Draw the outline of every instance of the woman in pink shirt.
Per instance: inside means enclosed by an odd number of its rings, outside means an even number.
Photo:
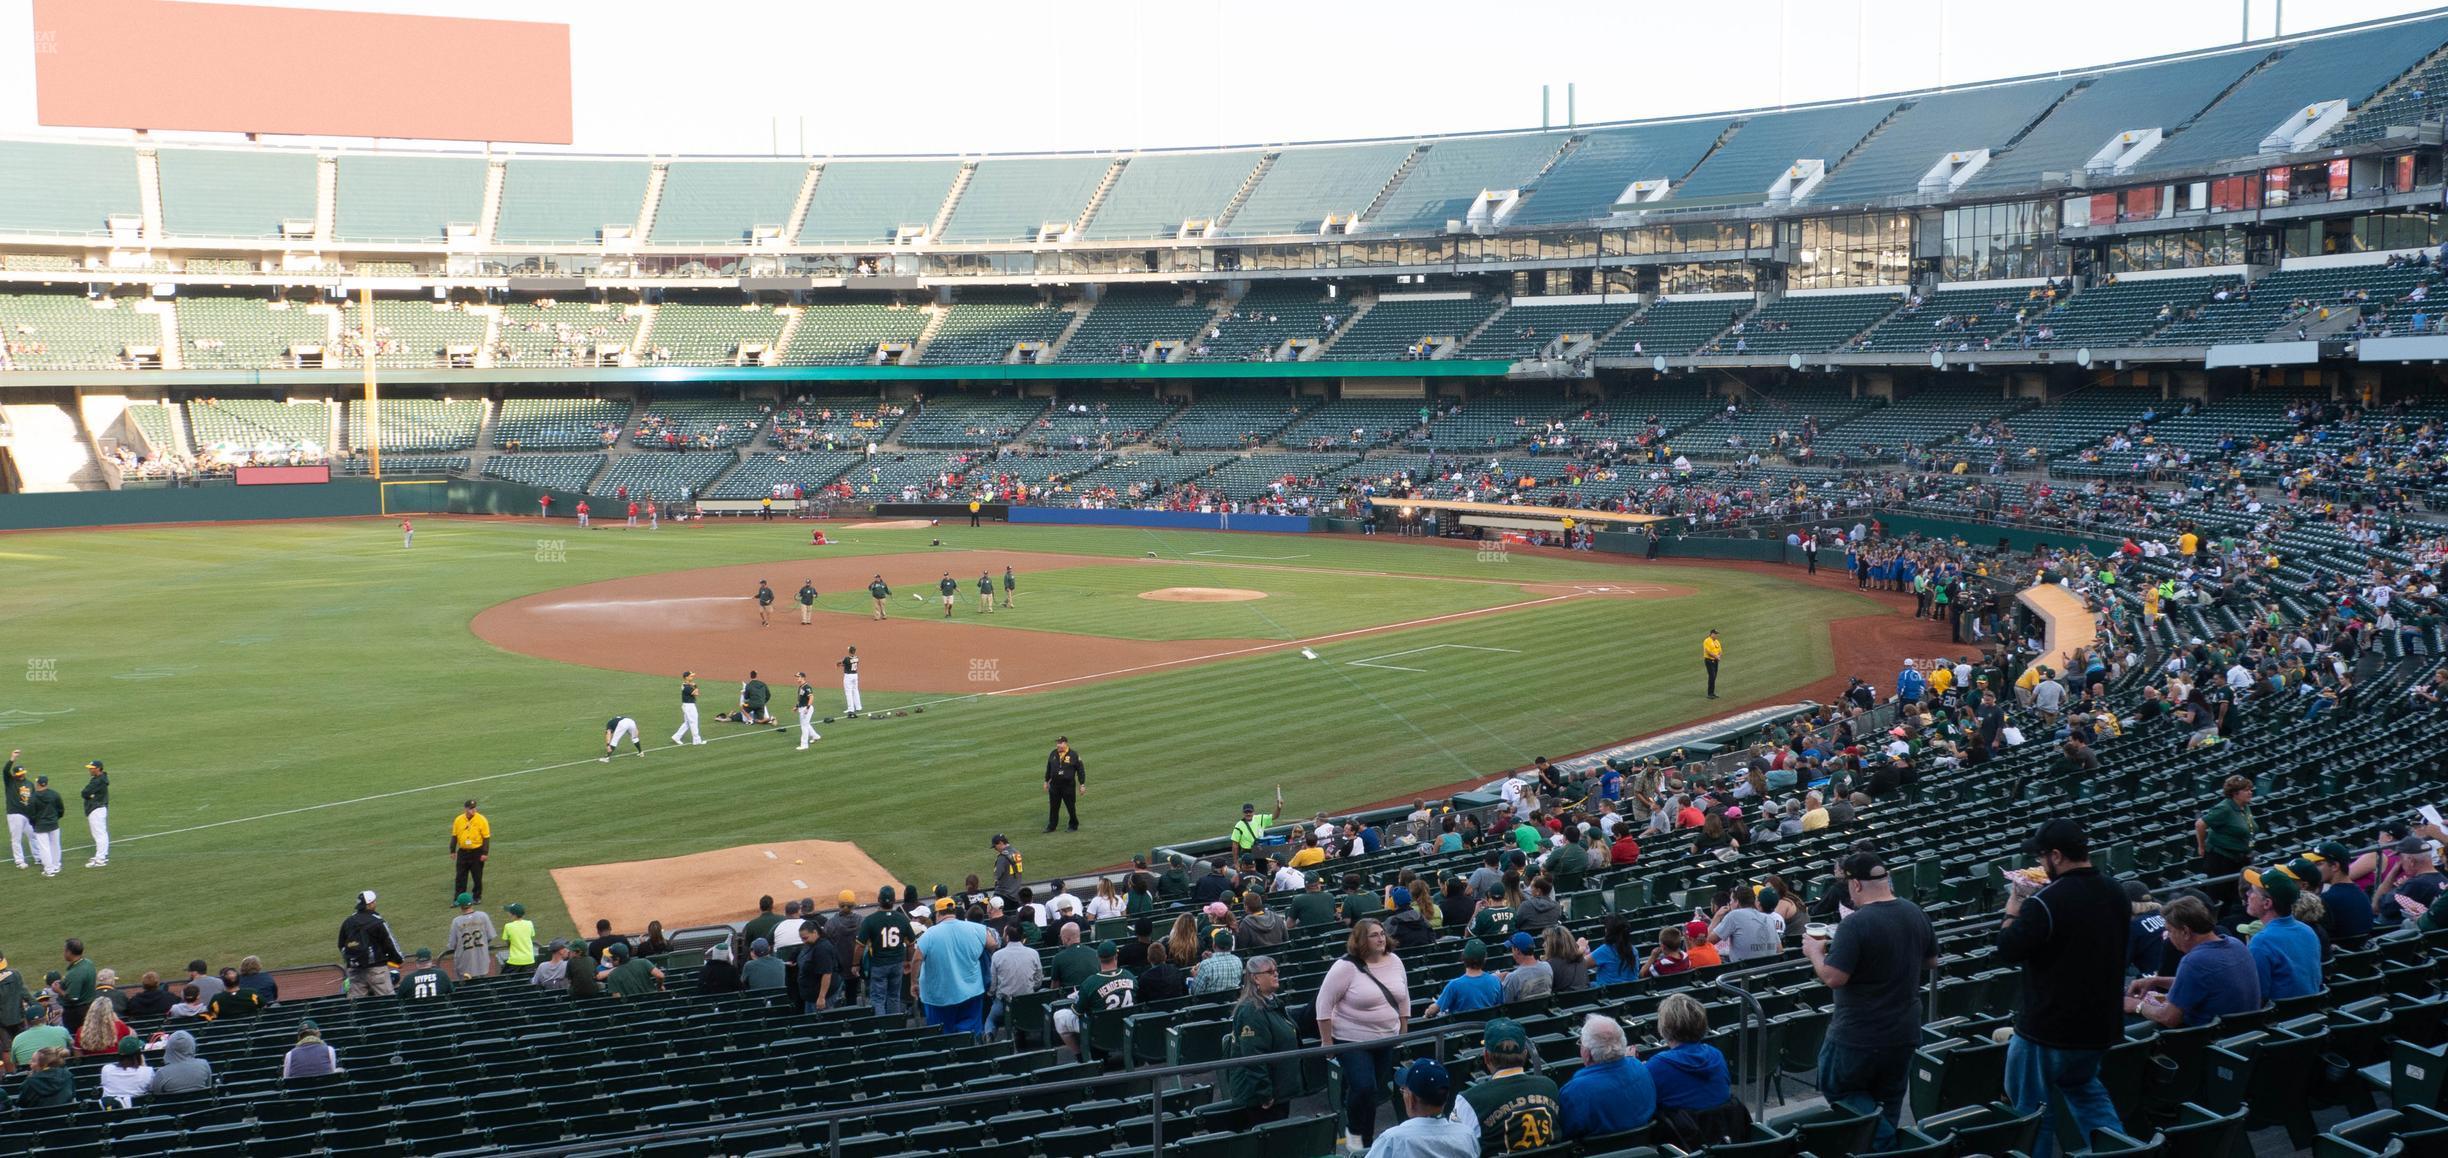
[[[1331,966],[1314,1001],[1321,1045],[1392,1038],[1408,1030],[1410,1004],[1405,968],[1400,958],[1390,950],[1383,927],[1376,919],[1361,919],[1354,924],[1346,945],[1346,954]],[[1393,1075],[1392,1047],[1348,1051],[1339,1055],[1347,1122],[1363,1148],[1375,1140],[1377,1104],[1391,1087]]]

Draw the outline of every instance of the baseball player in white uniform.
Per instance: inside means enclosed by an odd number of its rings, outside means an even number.
[[[706,743],[699,731],[699,722],[697,696],[698,690],[693,671],[684,671],[681,692],[681,707],[682,723],[671,739],[675,745],[682,743],[685,736],[693,745],[702,745]]]
[[[851,646],[845,656],[838,662],[843,674],[842,681],[846,704],[846,714],[854,716],[863,710],[859,680],[859,663],[856,646]]]
[[[806,672],[798,672],[797,677],[796,708],[800,729],[800,739],[798,750],[807,750],[813,742],[822,738],[813,725],[813,690]]]
[[[28,867],[28,852],[34,845],[29,819],[23,808],[31,792],[31,778],[17,766],[22,754],[22,750],[12,750],[5,767],[0,767],[0,790],[7,792],[6,817],[10,846],[15,866],[21,869]]]
[[[625,740],[631,743],[637,755],[642,758],[644,754],[637,722],[628,716],[615,716],[606,722],[605,755],[598,760],[607,763],[617,752],[618,745]]]

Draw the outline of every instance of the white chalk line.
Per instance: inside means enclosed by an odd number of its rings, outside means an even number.
[[[1267,561],[1286,561],[1311,557],[1306,553],[1283,555],[1266,555],[1244,554],[1211,550],[1187,552],[1191,556]]]
[[[1581,591],[1520,602],[1259,645],[991,691],[922,701],[891,709],[898,711],[1021,693],[1179,666],[1302,647],[1356,636],[1402,630],[1445,622],[1521,610],[1580,597]],[[362,796],[168,830],[117,837],[119,843],[186,834],[252,822],[280,818],[575,767],[599,761],[590,757],[569,761]],[[712,737],[707,744],[770,733],[768,729]],[[687,745],[666,745],[653,751],[670,751]]]
[[[1519,654],[1518,650],[1485,646],[1441,643],[1346,662],[1346,666],[1356,666],[1421,674],[1425,674],[1425,670],[1376,662],[1446,649],[1515,654]]]

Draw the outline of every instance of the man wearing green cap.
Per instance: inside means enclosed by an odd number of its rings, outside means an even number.
[[[1482,1154],[1542,1149],[1560,1140],[1560,1089],[1550,1078],[1525,1072],[1530,1053],[1530,1038],[1521,1023],[1509,1018],[1495,1018],[1484,1029],[1482,1064],[1488,1074],[1465,1090],[1456,1114],[1466,1105],[1479,1127]]]
[[[526,975],[535,969],[537,961],[536,927],[533,922],[527,919],[523,905],[514,901],[504,907],[511,918],[501,929],[503,975],[508,976]]]
[[[463,980],[490,976],[493,972],[493,947],[497,935],[489,914],[476,910],[473,894],[461,891],[455,899],[460,912],[449,925],[449,948],[458,977]]]
[[[79,791],[90,833],[95,843],[95,854],[85,863],[87,868],[107,867],[111,842],[108,825],[109,781],[102,761],[92,759],[86,766],[89,776],[88,783]]]
[[[398,992],[403,1001],[423,1001],[449,998],[452,994],[453,982],[434,962],[430,948],[419,947],[413,955],[413,967],[403,974],[398,985]]]
[[[1491,1007],[1501,1002],[1502,980],[1484,969],[1488,948],[1483,941],[1474,938],[1463,943],[1460,954],[1464,972],[1447,983],[1424,1014],[1429,1017],[1467,1012]]]
[[[896,890],[890,885],[879,888],[877,895],[878,909],[860,922],[854,965],[865,979],[870,1007],[878,1016],[899,1017],[905,1015],[906,973],[906,953],[915,936],[910,920],[896,905]]]
[[[664,979],[664,972],[645,958],[632,956],[631,947],[624,941],[610,946],[610,965],[598,972],[598,978],[607,992],[616,997],[625,998],[639,997],[657,991]]]
[[[2292,910],[2301,893],[2301,883],[2287,868],[2276,866],[2245,871],[2247,912],[2263,926],[2247,943],[2265,1002],[2313,994],[2322,990],[2319,935],[2292,916]]]

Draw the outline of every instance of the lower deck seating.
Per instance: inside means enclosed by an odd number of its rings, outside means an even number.
[[[607,456],[603,454],[507,453],[494,455],[485,462],[484,476],[565,492],[583,491],[588,483],[602,468]]]

